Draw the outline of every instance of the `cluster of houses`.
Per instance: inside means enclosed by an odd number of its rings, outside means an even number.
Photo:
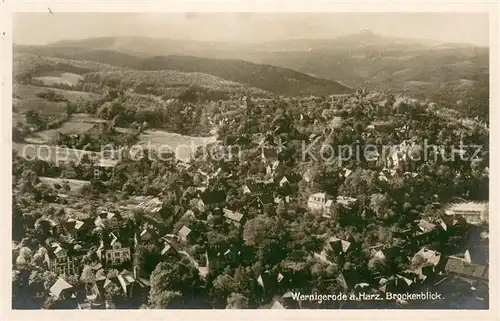
[[[345,207],[349,207],[356,203],[358,199],[350,197],[338,195],[335,199],[324,192],[318,192],[310,195],[308,199],[307,206],[313,213],[321,214],[324,218],[331,218],[336,215],[333,211],[334,209],[334,204],[339,204]]]
[[[130,225],[119,213],[102,210],[95,218],[77,219],[70,218],[58,224],[53,222],[53,236],[61,236],[62,230],[56,227],[62,225],[66,233],[71,233],[71,237],[57,240],[50,238],[46,247],[40,246],[39,252],[44,253],[44,263],[47,269],[60,276],[50,289],[50,293],[55,299],[63,301],[72,300],[79,303],[79,307],[92,308],[102,307],[104,300],[104,294],[112,287],[126,296],[133,296],[133,288],[141,289],[139,292],[144,293],[148,291],[149,283],[148,279],[139,277],[135,268],[132,263],[134,251],[138,245],[158,240],[156,230],[149,225],[137,226]],[[66,279],[67,276],[79,276],[83,273],[89,273],[86,268],[90,270],[94,277],[95,282],[91,283],[83,295],[78,287],[71,286]],[[173,237],[176,238],[185,239],[190,230],[186,227]],[[158,242],[165,242],[165,248],[168,243],[162,238]],[[166,254],[167,250],[163,249],[162,255]],[[100,235],[95,236],[97,230]]]
[[[205,262],[198,262],[182,249],[182,244],[190,244],[194,234],[191,226],[184,226],[176,233],[160,237],[164,232],[154,221],[132,233],[123,233],[123,227],[109,228],[109,221],[123,219],[116,213],[103,211],[91,221],[87,220],[69,219],[64,225],[77,242],[93,228],[108,224],[106,228],[107,233],[100,238],[96,252],[97,260],[90,262],[96,276],[102,283],[103,289],[114,286],[125,293],[131,294],[127,287],[139,283],[141,288],[147,287],[147,280],[140,281],[131,263],[135,246],[141,243],[160,242],[162,247],[161,254],[166,256],[172,253],[188,256],[199,269],[202,276],[208,273],[209,261],[215,256],[235,255],[230,248],[214,255],[208,248]],[[459,203],[448,206],[446,210],[447,218],[431,221],[424,219],[417,221],[411,229],[392,231],[397,239],[410,240],[415,254],[410,260],[410,268],[395,275],[379,277],[377,289],[383,292],[414,286],[444,271],[468,279],[488,280],[488,269],[486,265],[473,262],[468,252],[447,257],[425,247],[442,233],[450,233],[462,218],[469,224],[478,224],[488,220],[488,203]],[[249,181],[241,187],[242,194],[247,196],[249,201],[238,208],[228,207],[226,191],[222,190],[210,190],[211,184],[222,178],[231,178],[230,174],[219,168],[211,174],[198,170],[204,179],[191,200],[195,200],[195,207],[186,211],[179,205],[174,205],[173,215],[176,221],[182,215],[189,215],[195,217],[195,213],[209,213],[207,220],[211,217],[218,216],[226,223],[241,228],[249,217],[248,208],[255,208],[261,214],[267,206],[274,207],[281,202],[288,203],[293,199],[292,194],[288,195],[277,194],[268,186],[283,187],[297,181],[295,177],[284,176],[275,184],[276,170],[280,164],[275,153],[262,151],[261,158],[272,181]],[[56,242],[47,249],[47,266],[59,275],[80,274],[83,266],[81,262],[87,251],[68,247]],[[308,196],[307,205],[310,211],[329,219],[335,216],[335,205],[349,207],[358,202],[356,198],[344,196],[331,197],[322,191]],[[333,237],[325,241],[325,248],[319,253],[314,253],[315,257],[327,264],[334,264],[332,257],[345,255],[355,247],[351,242]],[[157,197],[137,197],[134,207],[146,214],[161,214],[164,210],[164,203]],[[361,287],[356,280],[356,274],[351,271],[343,271],[338,277],[346,291]],[[53,296],[66,298],[72,289],[62,277],[54,285]],[[384,261],[389,252],[396,250],[383,246],[371,248],[372,259]],[[392,154],[390,166],[393,170],[385,169],[379,174],[379,180],[394,174],[394,167],[401,165]],[[273,280],[280,283],[288,278],[285,267]],[[114,270],[121,269],[114,280],[103,272],[110,268]],[[269,278],[264,272],[257,281],[264,287]],[[346,167],[340,174],[347,179],[353,172]],[[288,306],[282,301],[276,301],[274,309]],[[177,199],[183,198],[174,191],[164,191]],[[308,182],[312,182],[312,176],[306,172],[302,178]],[[90,296],[102,293],[97,286]],[[191,165],[185,165],[183,169],[189,169]]]
[[[473,258],[473,251],[469,250],[453,255],[444,255],[437,251],[429,249],[427,246],[440,232],[444,232],[453,227],[453,219],[449,219],[449,226],[444,221],[432,223],[423,220],[418,223],[415,229],[400,232],[396,238],[413,240],[416,236],[419,241],[409,246],[417,249],[409,252],[405,251],[404,246],[398,245],[379,244],[366,249],[370,254],[370,261],[377,262],[384,266],[392,259],[405,253],[415,253],[408,257],[408,269],[389,275],[382,275],[377,272],[373,272],[370,280],[363,279],[354,267],[340,272],[335,279],[346,293],[355,293],[359,291],[367,293],[376,293],[383,294],[387,292],[395,293],[408,292],[418,289],[422,285],[433,285],[441,283],[451,276],[456,277],[470,284],[472,289],[479,283],[488,284],[488,266],[480,259]],[[337,237],[333,236],[326,239],[323,248],[320,253],[313,253],[315,258],[328,265],[336,265],[351,251],[356,251],[359,245]],[[300,303],[291,299],[293,294],[289,291],[275,301],[272,309],[298,308]],[[399,304],[406,304],[402,300]]]
[[[225,190],[213,188],[220,179],[237,178],[220,167],[211,172],[200,168],[195,171],[202,183],[195,187],[195,193],[185,200],[182,191],[176,186],[169,186],[157,197],[133,197],[132,207],[143,215],[145,222],[142,226],[127,226],[123,217],[118,212],[100,211],[96,217],[81,219],[68,219],[60,224],[71,237],[68,242],[54,241],[45,248],[45,261],[48,269],[60,276],[50,289],[51,296],[63,300],[79,299],[78,290],[64,278],[69,275],[81,275],[85,267],[91,270],[95,280],[86,291],[85,300],[80,303],[79,308],[91,308],[111,289],[121,292],[128,297],[148,289],[150,283],[140,276],[132,263],[135,249],[141,244],[159,243],[162,256],[176,255],[185,256],[191,260],[203,276],[217,263],[216,257],[225,257],[242,254],[236,249],[207,249],[204,260],[195,259],[182,248],[197,239],[195,227],[184,225],[174,233],[167,228],[184,216],[191,216],[211,224],[229,224],[240,229],[250,217],[251,208],[262,214],[269,207],[291,203],[294,197],[292,192],[286,192],[286,187],[298,182],[299,178],[294,175],[278,175],[282,162],[279,156],[281,150],[266,145],[271,139],[271,144],[277,144],[275,135],[270,134],[272,138],[260,135],[257,143],[262,150],[258,155],[268,179],[246,181],[243,186],[236,186],[246,198],[245,202],[233,207],[228,202],[228,196]],[[392,231],[395,238],[407,242],[409,248],[381,244],[368,249],[373,261],[384,262],[396,252],[412,253],[408,269],[393,275],[378,275],[374,277],[376,284],[370,287],[382,292],[400,291],[435,278],[443,272],[456,275],[471,282],[488,279],[488,266],[474,261],[472,250],[448,256],[427,248],[430,243],[441,235],[451,235],[462,218],[468,223],[477,225],[488,221],[488,203],[456,203],[445,208],[446,218],[432,221],[425,219],[419,220],[409,229]],[[385,168],[377,175],[380,181],[387,181],[392,177],[401,173],[416,177],[408,156],[416,146],[410,141],[404,141],[400,145],[393,147],[384,161]],[[307,200],[307,209],[327,219],[335,219],[337,206],[349,208],[358,202],[356,198],[340,195],[333,197],[324,192],[310,194]],[[359,246],[349,241],[333,236],[326,240],[322,251],[311,255],[328,265],[335,265],[339,258],[344,257]],[[299,263],[284,260],[281,264],[280,272],[272,273],[265,270],[256,280],[263,288],[288,282],[299,275],[301,268]],[[355,269],[340,272],[337,279],[346,292],[366,287],[367,283],[360,283]],[[116,160],[101,160],[95,167],[95,177],[101,177],[116,165]],[[295,306],[288,290],[279,300],[274,301],[272,308],[277,309]],[[192,165],[178,161],[177,168],[181,173],[192,170]],[[334,116],[331,120],[331,127],[336,128],[342,125],[342,117]],[[161,198],[175,198],[174,206],[167,209]],[[314,176],[308,169],[301,178],[311,184]],[[373,123],[366,128],[368,136],[378,127],[386,124]],[[277,117],[272,121],[279,133],[284,120]],[[352,170],[345,168],[338,174],[346,179],[352,174]],[[367,161],[377,161],[380,155],[376,152],[367,157]],[[243,98],[238,104],[245,110],[250,102]],[[102,231],[98,237],[90,237],[96,229]],[[229,121],[228,117],[222,117],[220,127]],[[132,208],[125,207],[126,212]]]

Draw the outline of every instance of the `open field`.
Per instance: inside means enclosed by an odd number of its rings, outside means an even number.
[[[74,73],[66,72],[47,72],[32,78],[35,80],[41,81],[44,85],[49,86],[60,84],[67,85],[73,87],[77,85],[83,78],[82,76]]]
[[[44,115],[52,116],[53,115],[60,115],[66,112],[68,103],[63,101],[59,102],[53,101],[49,101],[43,98],[38,97],[37,94],[44,92],[53,91],[58,95],[65,97],[69,102],[74,103],[82,101],[93,101],[98,99],[100,95],[86,92],[74,91],[28,85],[16,84],[13,87],[13,112],[22,114],[30,110],[35,110]]]
[[[53,53],[47,53],[47,57],[43,57],[37,53],[36,54],[24,53],[17,53],[16,46],[15,44],[13,62],[13,76],[15,80],[22,81],[39,76],[44,77],[46,72],[57,72],[61,73],[65,72],[75,74],[82,75],[89,72],[110,69],[117,69],[117,68],[94,61],[80,60],[76,60],[57,58],[55,58]],[[26,48],[29,53],[29,48]]]
[[[64,183],[68,183],[70,187],[70,191],[67,192],[69,193],[80,194],[84,186],[88,186],[90,185],[90,181],[71,179],[61,178],[39,177],[40,181],[44,184],[52,188],[54,188],[54,184],[58,184],[62,186]]]
[[[29,136],[25,138],[25,142],[36,144],[48,144],[52,142],[59,132],[66,135],[75,134],[81,134],[87,131],[93,127],[93,125],[89,123],[82,123],[78,122],[68,121],[63,124],[60,128],[47,130],[36,132]]]
[[[13,84],[13,96],[20,99],[35,98],[39,99],[36,95],[37,93],[46,92],[50,90],[54,91],[56,94],[64,96],[69,101],[72,103],[75,103],[82,100],[85,101],[93,101],[99,99],[100,95],[93,93],[80,91],[68,90],[54,88],[42,87],[31,85],[17,84]]]
[[[53,116],[62,114],[66,112],[67,104],[66,102],[53,102],[40,98],[31,98],[27,99],[19,99],[12,103],[13,112],[22,114],[27,112],[31,110],[36,110],[42,115]]]
[[[95,124],[100,123],[105,123],[106,121],[102,119],[96,118],[89,114],[73,114],[68,121],[62,124],[60,128],[54,129],[46,130],[34,133],[25,139],[26,142],[34,144],[48,144],[52,142],[59,132],[66,135],[75,134],[81,134],[86,132],[92,128]]]
[[[91,114],[81,113],[74,113],[76,114],[72,114],[69,121],[75,123],[82,123],[93,124],[106,123],[107,121],[101,118],[95,117],[95,116]]]
[[[140,135],[138,144],[145,146],[149,146],[160,151],[171,150],[175,152],[177,158],[184,161],[189,160],[190,156],[194,154],[198,146],[202,146],[216,142],[216,136],[202,137],[197,137],[187,136],[175,133],[157,130],[148,130]]]

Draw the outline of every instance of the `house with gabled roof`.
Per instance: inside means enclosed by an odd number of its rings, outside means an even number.
[[[262,213],[266,205],[273,205],[274,201],[274,198],[272,194],[268,193],[264,193],[260,195],[259,195],[247,205],[251,207],[257,208],[258,211]]]
[[[141,243],[145,242],[149,242],[157,238],[157,233],[156,229],[149,225],[146,225],[142,227],[139,232],[137,236],[136,234],[137,242],[137,243],[141,242]]]
[[[378,179],[381,181],[388,182],[389,180],[387,173],[385,171],[381,171],[378,176]]]
[[[58,299],[67,299],[76,298],[76,292],[73,286],[67,282],[67,281],[60,277],[59,277],[49,290],[50,294],[54,297]]]
[[[478,279],[487,280],[489,279],[489,267],[485,265],[473,263],[470,252],[468,250],[461,254],[457,254],[450,256],[446,258],[446,263],[444,269],[448,274],[456,275],[465,278],[474,280]]]
[[[191,229],[185,226],[184,226],[179,230],[178,235],[180,240],[184,242],[187,242],[188,240],[188,238],[191,232]]]
[[[294,199],[290,196],[284,196],[286,197],[280,196],[278,196],[274,198],[274,203],[277,204],[284,203],[285,205],[291,203],[293,200]]]
[[[279,186],[282,187],[286,185],[290,184],[290,180],[286,177],[288,176],[283,176],[283,177],[279,182]]]
[[[385,261],[386,259],[386,253],[385,255],[383,248],[383,244],[381,248],[374,248],[370,251],[371,259],[373,259],[379,261]]]
[[[336,278],[336,280],[344,290],[345,291],[351,290],[352,289],[359,283],[360,277],[359,273],[354,269],[346,269],[348,270],[343,270]]]
[[[45,252],[45,257],[44,259],[47,264],[49,270],[57,274],[65,274],[67,275],[78,274],[80,270],[79,263],[79,257],[71,256],[68,249],[59,243],[53,243],[51,247],[47,248]]]
[[[225,191],[221,190],[217,190],[213,191],[206,191],[200,194],[201,199],[198,202],[198,209],[202,212],[206,210],[209,210],[218,207],[222,208],[225,205],[226,201],[226,195]]]
[[[330,237],[327,241],[324,248],[324,253],[328,254],[330,253],[335,256],[342,255],[348,252],[351,247],[351,242],[346,241],[338,238],[336,237]]]
[[[313,194],[309,196],[307,204],[307,207],[313,212],[321,212],[321,213],[325,211],[324,207],[329,197],[325,192],[319,192]]]
[[[130,247],[122,243],[119,239],[115,234],[111,232],[109,236],[110,239],[109,246],[107,246],[102,242],[104,253],[105,261],[106,265],[110,266],[114,266],[119,265],[126,262],[131,261],[131,251]]]
[[[217,170],[209,176],[209,179],[214,179],[220,176],[221,172],[222,172],[222,168],[218,167],[220,168],[217,168]]]
[[[101,268],[95,272],[95,277],[96,283],[98,286],[102,286],[107,278],[103,268]]]
[[[442,261],[442,257],[440,253],[436,251],[423,247],[412,257],[410,267],[410,271],[415,273],[419,278],[422,281],[437,271],[439,266]]]
[[[477,225],[483,222],[488,222],[489,207],[487,202],[462,202],[462,203],[449,204],[445,210],[445,214],[451,217],[462,217],[470,224]]]
[[[414,283],[411,279],[402,275],[398,274],[397,274],[387,278],[381,278],[379,281],[379,290],[383,292],[383,293],[390,292],[398,292],[406,290],[410,288]]]
[[[393,237],[399,239],[404,240],[408,240],[412,238],[413,236],[412,228],[405,228],[393,227],[390,229],[393,234]]]
[[[132,272],[125,270],[123,270],[117,277],[119,283],[124,294],[130,296],[132,295],[132,292],[134,284],[136,280]]]
[[[357,199],[351,197],[338,195],[336,199],[336,203],[340,204],[345,207],[349,207],[356,203],[357,201]]]
[[[227,222],[234,225],[238,227],[244,224],[244,215],[241,213],[224,208],[223,210],[224,216],[225,217]]]
[[[164,242],[164,245],[161,251],[161,255],[165,256],[169,254],[170,253],[174,252],[175,250],[169,242]]]
[[[153,197],[149,196],[151,197],[144,198],[142,202],[141,202],[135,207],[139,210],[147,214],[151,215],[155,215],[159,213],[161,213],[164,208],[163,203],[158,197]]]
[[[111,278],[109,278],[109,277],[105,279],[103,285],[103,289],[106,291],[113,292],[121,288],[120,287],[118,284],[118,280],[116,275],[115,277]]]
[[[348,178],[353,172],[353,171],[349,169],[344,167],[341,172],[340,175],[344,177],[344,178]]]
[[[418,223],[419,232],[424,233],[429,233],[435,231],[437,227],[436,225],[424,219],[421,219]]]
[[[276,299],[271,307],[271,309],[287,309],[277,300]]]
[[[69,233],[75,239],[81,239],[85,232],[87,232],[91,227],[86,223],[87,221],[80,220],[72,218],[70,218],[63,222],[62,224],[67,233]]]
[[[328,265],[332,266],[337,265],[331,261],[328,257],[327,253],[324,251],[320,252],[322,253],[318,253],[314,252],[313,255],[314,258]]]
[[[243,193],[244,195],[247,194],[251,194],[253,193],[252,190],[251,186],[249,184],[245,184],[242,188]]]

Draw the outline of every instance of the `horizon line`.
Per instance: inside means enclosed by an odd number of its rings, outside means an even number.
[[[460,42],[437,40],[428,39],[426,38],[400,37],[385,35],[381,33],[375,33],[368,29],[363,29],[358,32],[350,33],[329,38],[321,37],[312,37],[308,38],[302,37],[290,37],[272,40],[261,41],[239,40],[208,40],[181,38],[164,37],[144,36],[129,35],[119,36],[95,36],[80,38],[71,38],[54,41],[43,44],[38,43],[17,42],[13,39],[12,45],[39,46],[56,46],[60,43],[67,42],[73,42],[97,39],[113,39],[136,38],[169,41],[179,41],[208,44],[243,44],[241,45],[270,44],[285,41],[333,41],[343,38],[357,36],[365,34],[374,37],[378,37],[384,39],[412,41],[423,44],[448,45],[459,45],[480,48],[490,48],[490,44],[477,44],[465,42]]]

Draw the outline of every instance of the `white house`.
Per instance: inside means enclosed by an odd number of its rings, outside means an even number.
[[[464,203],[457,203],[449,205],[445,210],[445,214],[453,217],[457,216],[461,216],[470,224],[479,224],[483,222],[488,222],[489,207],[487,202],[468,202]]]
[[[355,198],[344,196],[339,196],[336,198],[336,202],[342,205],[347,207],[355,203],[358,200]]]
[[[281,187],[285,186],[286,184],[290,184],[290,183],[286,176],[285,176],[280,180],[279,185]]]
[[[115,241],[112,245],[112,248],[106,251],[106,263],[109,265],[118,265],[120,264],[131,260],[131,256],[130,249],[129,247],[122,247],[122,245],[119,241]]]
[[[106,264],[111,265],[118,265],[131,260],[131,252],[129,247],[122,247],[121,241],[119,242],[117,237],[112,233],[110,233],[111,240],[110,245],[111,245],[111,249],[106,250],[105,254]]]
[[[327,214],[330,212],[331,208],[333,205],[333,201],[324,192],[320,192],[311,195],[308,200],[307,207],[313,212],[318,213]]]
[[[185,226],[183,226],[179,231],[178,233],[180,240],[186,242],[188,241],[188,237],[191,232],[191,229]]]

